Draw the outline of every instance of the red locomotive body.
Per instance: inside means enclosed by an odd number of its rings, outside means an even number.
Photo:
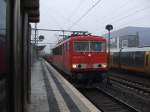
[[[53,54],[50,58],[52,59],[50,59],[53,65],[60,69],[64,72],[69,75],[73,78],[78,80],[102,80],[103,74],[104,73],[106,73],[108,69],[107,66],[107,55],[108,57],[106,50],[106,39],[102,37],[98,36],[84,35],[71,35],[70,38],[67,39],[57,44],[56,47],[53,48]]]

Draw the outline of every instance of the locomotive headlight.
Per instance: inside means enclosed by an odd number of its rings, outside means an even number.
[[[91,54],[88,54],[89,57],[91,57]]]
[[[72,68],[77,68],[77,66],[78,65],[74,64],[73,63]]]
[[[107,64],[101,64],[102,68],[106,68],[107,66]]]

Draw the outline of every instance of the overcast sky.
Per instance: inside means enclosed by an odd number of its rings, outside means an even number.
[[[40,0],[40,23],[38,23],[38,28],[58,29],[69,30],[84,30],[96,35],[101,35],[107,32],[105,29],[105,25],[107,24],[111,24],[114,26],[114,30],[115,30],[128,26],[129,26],[150,27],[150,0]],[[39,32],[39,34],[45,35],[45,41],[43,42],[48,42],[52,43],[57,41],[56,35],[61,34],[58,32]]]

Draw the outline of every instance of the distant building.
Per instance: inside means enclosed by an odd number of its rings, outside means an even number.
[[[127,27],[114,31],[112,31],[111,34],[110,42],[111,48],[118,48],[133,47],[139,47],[150,46],[150,28],[142,27]],[[105,37],[106,37],[109,35],[107,34],[102,35]]]

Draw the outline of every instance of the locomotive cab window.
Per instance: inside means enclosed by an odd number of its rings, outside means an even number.
[[[105,51],[105,43],[101,42],[92,42],[91,40],[90,45],[90,51],[98,52],[102,52]]]
[[[78,42],[74,42],[74,47],[75,51],[89,51],[89,42],[87,41],[80,42],[82,41]]]
[[[78,42],[74,42],[74,50],[80,52],[80,51],[83,52],[81,51],[88,52],[104,52],[105,50],[105,43],[103,42],[90,41],[86,41],[80,42],[82,41]]]

